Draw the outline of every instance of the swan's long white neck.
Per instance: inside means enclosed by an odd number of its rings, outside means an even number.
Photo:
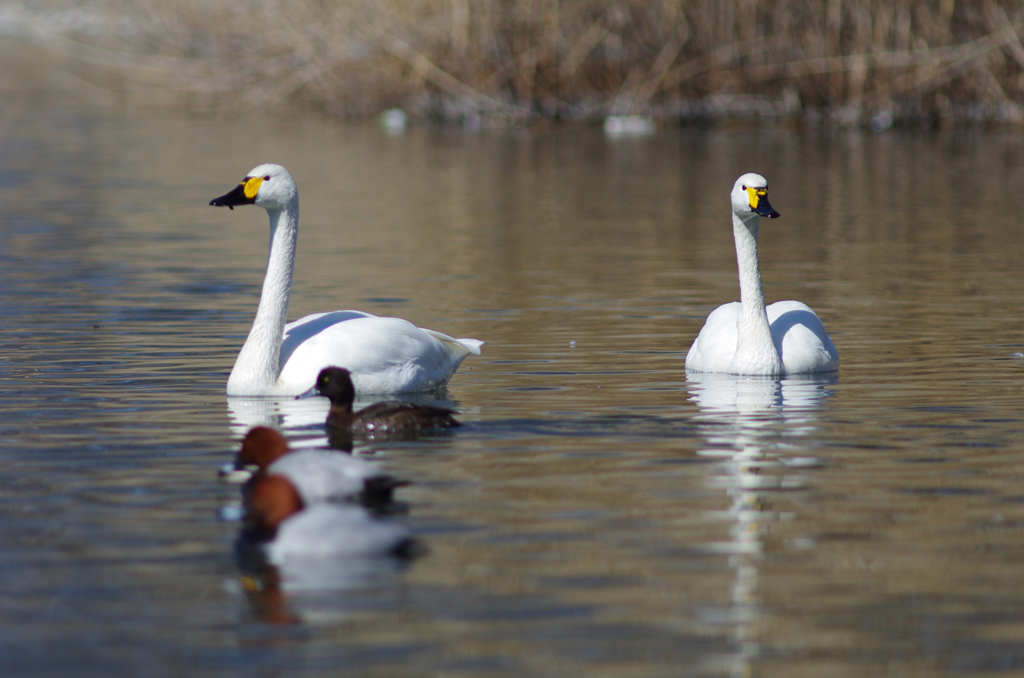
[[[755,214],[741,216],[734,211],[733,216],[734,234],[739,274],[741,310],[737,325],[737,344],[730,370],[733,374],[779,375],[783,374],[783,364],[774,343],[767,315],[764,291],[760,270],[757,247],[759,216]]]
[[[270,224],[270,239],[267,269],[259,305],[251,330],[236,360],[227,385],[228,395],[261,392],[265,393],[277,384],[281,369],[279,362],[284,329],[286,324],[298,234],[299,205],[297,196],[285,209],[268,209]]]

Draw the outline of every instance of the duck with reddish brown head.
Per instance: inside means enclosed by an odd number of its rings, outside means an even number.
[[[306,506],[299,490],[285,477],[271,474],[262,474],[253,478],[247,491],[244,542],[263,544],[264,554],[271,564],[281,567],[297,559],[338,558],[357,558],[414,555],[415,542],[406,528],[396,523],[371,516],[364,508],[355,505],[324,502]]]
[[[308,450],[292,451],[281,433],[269,427],[257,426],[247,433],[234,463],[221,468],[221,477],[228,482],[243,483],[257,477],[271,475],[285,478],[295,488],[304,504],[309,505],[327,501],[354,501],[376,509],[386,509],[392,505],[394,489],[409,484],[388,474],[376,464],[343,453],[320,450]]]

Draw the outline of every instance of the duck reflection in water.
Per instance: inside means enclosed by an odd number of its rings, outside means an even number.
[[[238,560],[242,572],[238,580],[251,614],[263,624],[294,628],[310,624],[336,624],[365,609],[365,596],[352,595],[364,591],[371,591],[374,600],[383,604],[389,598],[403,595],[399,577],[408,569],[413,559],[401,555],[373,557],[343,557],[328,561],[321,559],[294,560],[282,566],[269,564],[263,554],[250,545],[243,545],[239,539]],[[283,636],[259,634],[251,642],[257,645],[277,645],[306,640],[307,635],[290,633]]]
[[[386,401],[374,403],[358,411],[354,411],[355,389],[348,369],[337,367],[327,367],[320,372],[313,388],[297,397],[301,399],[317,396],[327,397],[331,403],[326,422],[327,431],[333,447],[351,450],[353,438],[372,439],[403,439],[415,437],[421,433],[453,428],[462,425],[452,416],[457,413],[446,408],[403,401]]]

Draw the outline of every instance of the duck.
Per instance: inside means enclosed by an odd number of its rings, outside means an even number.
[[[356,502],[375,509],[392,507],[394,490],[409,484],[388,474],[374,463],[342,453],[314,449],[293,451],[281,433],[269,427],[256,426],[247,433],[234,462],[223,467],[220,472],[222,480],[234,484],[247,483],[247,493],[251,493],[251,485],[264,475],[275,475],[287,479],[296,489],[304,505],[338,501]]]
[[[355,389],[350,371],[342,367],[333,366],[322,369],[313,388],[297,397],[302,398],[320,395],[328,398],[331,404],[326,422],[327,427],[362,436],[407,436],[424,431],[457,427],[462,424],[452,416],[457,412],[444,408],[399,401],[378,402],[356,412],[353,408]]]
[[[390,556],[411,556],[415,554],[416,543],[408,529],[400,524],[373,516],[360,506],[328,502],[306,505],[297,487],[286,477],[271,473],[255,477],[246,495],[245,525],[240,546],[260,545],[267,562],[284,569],[296,560],[381,557]]]
[[[294,179],[282,165],[263,164],[253,168],[233,190],[209,202],[213,206],[255,205],[266,209],[271,224],[268,263],[259,304],[251,330],[238,355],[227,382],[227,396],[295,396],[309,389],[321,368],[340,364],[351,370],[357,391],[362,394],[385,394],[423,392],[444,388],[467,355],[479,355],[483,342],[475,339],[456,339],[436,331],[420,328],[405,319],[381,317],[353,309],[311,314],[290,323],[286,323],[296,254],[299,219],[299,193]]]
[[[781,216],[769,203],[767,179],[757,173],[748,173],[738,178],[731,192],[732,219],[740,283],[740,301],[724,304],[711,312],[687,354],[685,366],[687,372],[777,377],[835,372],[839,370],[839,355],[822,322],[810,307],[800,301],[780,301],[766,306],[757,248],[760,218],[775,219]]]

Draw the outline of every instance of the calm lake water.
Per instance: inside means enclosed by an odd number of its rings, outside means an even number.
[[[890,132],[706,128],[665,129],[647,138],[606,139],[598,127],[478,132],[414,128],[399,136],[316,118],[196,117],[173,112],[88,106],[68,97],[9,87],[0,120],[0,673],[9,676],[450,676],[455,677],[924,676],[1024,674],[1024,294],[1020,196],[1024,180],[1024,135],[1019,131]],[[254,581],[234,555],[238,523],[225,519],[239,492],[215,479],[249,425],[280,426],[296,445],[324,444],[322,401],[228,401],[224,383],[254,313],[266,258],[267,218],[259,208],[213,209],[206,204],[266,160],[287,165],[301,187],[302,225],[290,317],[346,307],[405,317],[423,326],[487,341],[482,356],[469,358],[441,397],[468,425],[448,435],[357,447],[412,484],[398,493],[409,509],[398,517],[429,550],[409,565],[301,592]],[[782,219],[762,224],[762,263],[768,300],[797,298],[817,309],[841,354],[843,371],[829,379],[686,378],[684,355],[709,310],[738,296],[727,195],[737,175],[764,173]]]

